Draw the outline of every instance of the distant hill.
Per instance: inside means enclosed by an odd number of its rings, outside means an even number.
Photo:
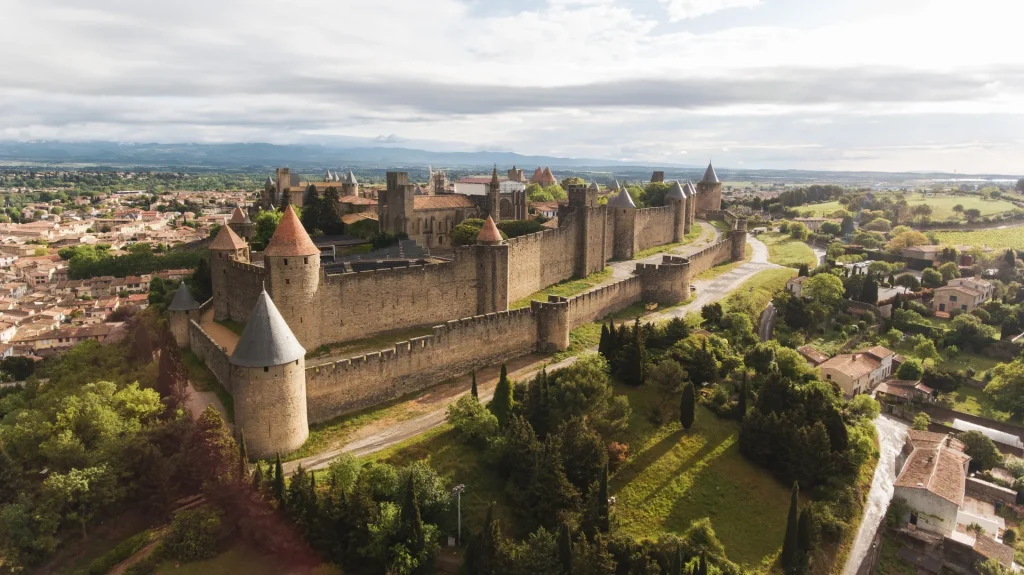
[[[507,152],[438,152],[396,147],[350,147],[311,145],[277,145],[260,143],[208,144],[181,144],[35,141],[31,142],[0,142],[0,162],[4,163],[162,167],[218,168],[224,169],[290,167],[300,169],[349,166],[392,167],[436,165],[449,168],[474,167],[496,164],[503,166],[515,165],[530,168],[537,166],[565,167],[626,166],[645,166],[645,163],[627,163],[611,160],[530,156]],[[691,167],[674,165],[681,168]]]

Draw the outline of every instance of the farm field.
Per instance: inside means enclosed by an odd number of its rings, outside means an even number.
[[[939,196],[916,194],[907,196],[908,205],[926,204],[933,208],[932,220],[943,220],[957,215],[952,208],[958,204],[963,205],[964,209],[978,208],[983,216],[992,215],[1008,211],[1015,208],[1014,204],[1004,200],[986,200],[979,196],[955,196],[949,195]],[[843,207],[836,201],[821,203],[796,207],[801,213],[810,210],[814,211],[816,216],[827,215]]]
[[[804,263],[813,269],[817,263],[817,258],[809,245],[803,241],[795,239],[786,234],[774,232],[760,234],[759,239],[766,244],[769,250],[769,261],[787,267],[798,268]]]
[[[936,232],[935,236],[941,244],[961,245],[968,245],[980,248],[1004,249],[1011,248],[1017,250],[1024,250],[1024,227],[1010,227],[1009,228],[968,231],[958,231]]]

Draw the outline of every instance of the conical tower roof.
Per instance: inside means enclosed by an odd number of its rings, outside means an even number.
[[[232,251],[245,248],[247,244],[228,226],[222,226],[214,240],[209,247],[210,250],[223,250]]]
[[[347,174],[342,177],[342,183],[349,184],[357,184],[357,181],[352,170],[349,170]]]
[[[691,181],[687,181],[687,186],[688,196],[691,197],[695,196],[697,194],[697,190],[693,183]]]
[[[500,182],[498,174],[496,167],[496,163],[493,169],[491,181],[491,186],[496,186],[494,187],[500,186]]]
[[[272,178],[268,176],[265,182],[265,187],[270,187],[274,186],[274,182]]]
[[[666,199],[673,199],[682,200],[686,198],[686,195],[680,182],[677,180],[673,182],[673,183],[670,189],[666,195]]]
[[[268,367],[286,364],[304,357],[306,352],[297,339],[265,290],[260,295],[250,315],[240,338],[229,360],[231,364],[244,367]]]
[[[599,186],[596,182],[592,182],[589,187],[589,190],[594,191],[596,192],[600,190]]]
[[[608,187],[609,190],[616,191],[620,190],[620,186],[618,182],[618,181],[613,179],[611,183]]]
[[[626,189],[622,189],[620,192],[608,201],[608,207],[621,208],[634,208],[636,207],[631,197]]]
[[[478,243],[489,244],[500,244],[503,240],[501,234],[492,218],[489,215],[476,239]]]
[[[704,183],[712,183],[716,184],[720,182],[716,173],[711,163],[710,162],[707,168],[701,181]]]
[[[320,255],[320,251],[312,241],[296,215],[291,205],[288,205],[275,232],[264,251],[264,256],[277,257],[290,257]]]
[[[252,223],[246,212],[240,208],[242,207],[236,207],[233,212],[231,218],[229,219],[229,223],[233,224],[237,224]]]
[[[545,167],[543,173],[544,178],[545,178],[549,181],[553,182],[556,181],[556,180],[551,171],[549,167]]]
[[[170,305],[168,306],[168,310],[173,311],[189,311],[199,309],[200,305],[193,297],[184,282],[181,282]]]

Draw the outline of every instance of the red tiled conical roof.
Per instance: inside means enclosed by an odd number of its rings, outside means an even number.
[[[312,241],[296,215],[291,205],[288,205],[275,232],[264,251],[264,256],[277,257],[287,257],[319,255],[320,251]]]
[[[232,251],[245,248],[247,244],[227,225],[221,227],[216,237],[209,247],[210,250],[223,250]]]
[[[478,243],[491,244],[501,243],[503,239],[500,232],[497,227],[492,218],[489,215],[476,239]]]
[[[238,224],[251,223],[247,215],[240,207],[236,207],[233,212],[229,222],[233,224]]]

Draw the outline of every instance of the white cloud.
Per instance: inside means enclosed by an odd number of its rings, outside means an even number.
[[[682,20],[695,18],[724,10],[735,8],[750,8],[762,4],[762,0],[659,0],[664,6],[670,21],[674,22]]]

